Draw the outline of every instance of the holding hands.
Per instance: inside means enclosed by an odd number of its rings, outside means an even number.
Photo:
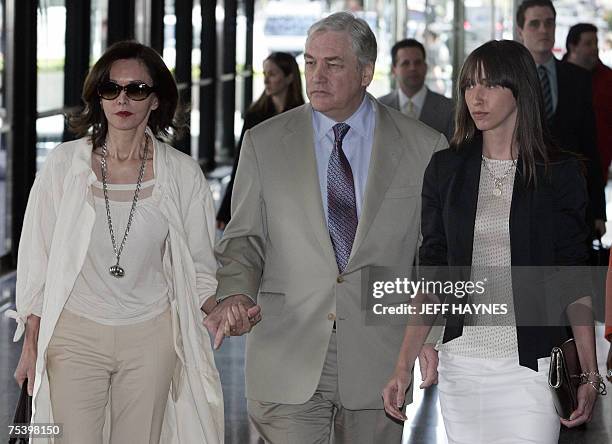
[[[208,311],[207,307],[208,303],[203,307],[204,311],[209,313],[204,320],[204,325],[214,339],[213,349],[218,349],[221,345],[225,337],[234,336],[240,336],[251,331],[251,330],[262,318],[260,306],[255,304],[252,299],[245,295],[239,294],[228,297]]]

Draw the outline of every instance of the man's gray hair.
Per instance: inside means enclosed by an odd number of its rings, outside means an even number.
[[[354,52],[361,66],[371,63],[374,65],[377,57],[377,45],[376,38],[366,21],[348,12],[337,12],[326,17],[314,23],[309,29],[307,35],[307,39],[310,39],[312,35],[318,32],[332,31],[337,32],[347,32]]]

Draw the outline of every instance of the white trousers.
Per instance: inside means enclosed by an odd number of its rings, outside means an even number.
[[[538,359],[539,372],[520,366],[516,358],[504,359],[484,359],[464,357],[441,351],[439,355],[439,394],[442,414],[448,438],[449,444],[557,444],[560,430],[560,421],[555,411],[552,399],[547,383],[549,358]]]

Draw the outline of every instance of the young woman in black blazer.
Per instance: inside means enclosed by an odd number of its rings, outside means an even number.
[[[589,421],[601,381],[597,368],[592,319],[577,318],[590,308],[590,298],[577,284],[584,274],[572,267],[586,265],[588,228],[585,222],[587,196],[585,180],[579,160],[554,148],[549,141],[542,115],[543,100],[535,64],[528,51],[521,44],[511,41],[491,41],[476,49],[467,59],[460,73],[455,133],[449,149],[435,154],[425,173],[422,195],[422,245],[420,251],[420,266],[445,270],[452,281],[485,281],[485,295],[472,295],[470,300],[452,297],[445,300],[459,305],[473,302],[505,304],[507,311],[496,316],[447,314],[439,360],[439,388],[442,413],[450,443],[557,443],[560,425],[547,384],[548,363],[552,347],[560,344],[573,335],[576,339],[581,364],[589,383],[579,386],[579,405],[569,421],[561,420],[569,428]],[[415,359],[429,330],[426,326],[408,325],[396,370],[383,392],[386,412],[398,419],[406,419],[401,409]]]

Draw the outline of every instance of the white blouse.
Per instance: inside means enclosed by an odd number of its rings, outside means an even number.
[[[125,276],[117,278],[109,274],[109,267],[117,262],[111,241],[102,186],[102,182],[97,181],[92,184],[96,216],[85,261],[65,306],[67,310],[98,323],[109,325],[127,325],[152,319],[165,311],[169,308],[169,278],[164,275],[163,260],[169,228],[167,220],[159,209],[159,196],[153,197],[152,193],[155,183],[154,179],[142,183],[130,230],[120,258],[120,265],[125,271]],[[109,204],[116,246],[119,248],[124,235],[130,212],[136,184],[107,184]]]

